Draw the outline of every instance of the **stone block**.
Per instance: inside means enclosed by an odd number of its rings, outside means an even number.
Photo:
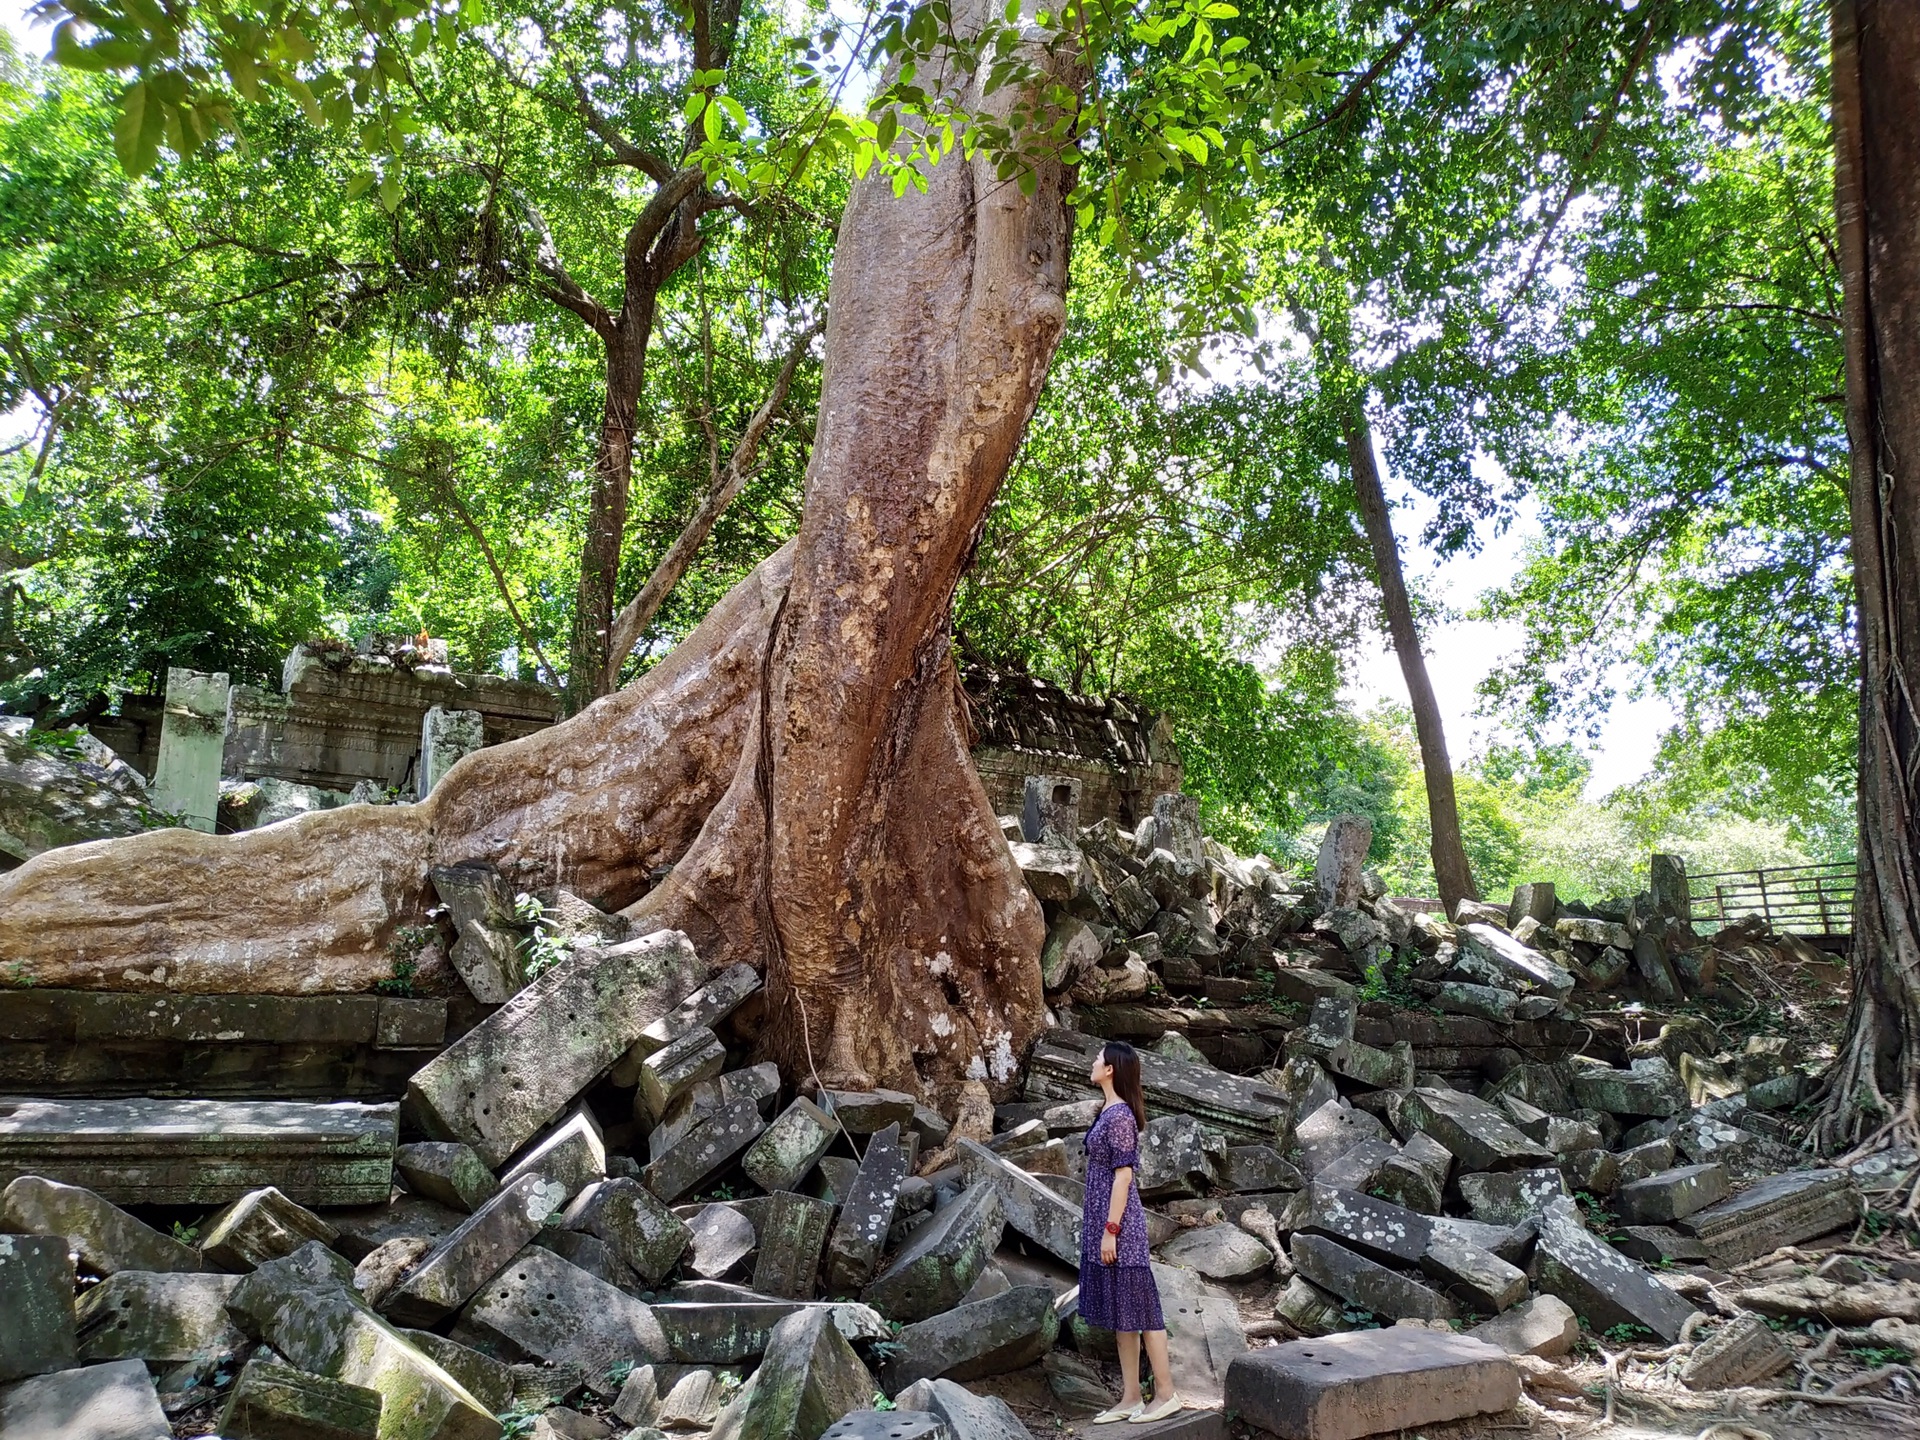
[[[659,1198],[670,1205],[688,1195],[733,1162],[767,1128],[755,1100],[743,1099],[725,1103],[710,1113],[698,1117],[686,1133],[642,1170],[642,1181]]]
[[[1564,1177],[1558,1167],[1533,1170],[1464,1175],[1458,1178],[1458,1188],[1472,1218],[1485,1223],[1508,1226],[1521,1224],[1555,1198],[1569,1195]]]
[[[744,1153],[741,1167],[755,1183],[768,1192],[797,1190],[839,1132],[836,1121],[806,1098],[798,1098],[772,1122]]]
[[[1513,1022],[1519,997],[1511,990],[1464,981],[1449,981],[1436,985],[1430,998],[1433,1005],[1444,1013],[1464,1015],[1500,1024],[1509,1024]]]
[[[1316,860],[1314,875],[1315,890],[1323,909],[1356,905],[1361,898],[1362,882],[1366,856],[1371,844],[1373,827],[1370,819],[1361,815],[1346,814],[1334,817],[1328,824]]]
[[[730,1365],[754,1361],[763,1355],[779,1322],[804,1309],[822,1309],[849,1343],[890,1339],[890,1325],[871,1307],[854,1302],[775,1301],[741,1286],[704,1284],[697,1287],[679,1286],[674,1294],[690,1291],[699,1296],[652,1307],[676,1363]]]
[[[1532,918],[1538,925],[1549,926],[1553,925],[1558,903],[1555,886],[1552,882],[1524,882],[1515,887],[1507,912],[1508,929],[1516,927],[1523,918]]]
[[[35,1176],[22,1176],[9,1183],[0,1195],[0,1233],[62,1235],[84,1270],[103,1278],[125,1270],[147,1272],[196,1272],[202,1268],[202,1258],[193,1248],[149,1226],[92,1191]]]
[[[636,1115],[650,1124],[658,1124],[681,1098],[702,1082],[718,1077],[724,1067],[726,1056],[725,1048],[711,1029],[700,1027],[691,1030],[646,1057],[639,1066]]]
[[[484,716],[480,711],[449,709],[434,704],[423,716],[415,798],[425,800],[442,778],[463,758],[484,746]]]
[[[1506,1172],[1537,1168],[1554,1163],[1554,1154],[1519,1131],[1495,1105],[1458,1091],[1416,1087],[1401,1102],[1397,1124],[1403,1134],[1417,1132],[1429,1135],[1455,1157],[1464,1172]]]
[[[0,1329],[0,1383],[71,1368],[77,1357],[74,1293],[75,1269],[64,1236],[0,1235],[0,1315],[7,1317]]]
[[[514,1377],[511,1368],[493,1357],[453,1340],[430,1331],[402,1329],[399,1333],[469,1392],[488,1413],[497,1414],[510,1408],[514,1397]]]
[[[565,1202],[563,1186],[540,1175],[526,1175],[506,1187],[424,1257],[387,1296],[380,1309],[396,1323],[416,1328],[432,1327],[466,1303],[500,1268],[513,1259],[540,1231],[548,1215]]]
[[[829,1243],[824,1278],[828,1294],[854,1294],[872,1278],[879,1263],[898,1203],[901,1186],[907,1177],[908,1159],[897,1125],[890,1125],[870,1137],[852,1182],[847,1188]],[[1003,1192],[1002,1202],[1012,1220]]]
[[[1737,1195],[1683,1219],[1677,1228],[1699,1240],[1716,1266],[1726,1267],[1744,1263],[1782,1246],[1796,1245],[1857,1222],[1862,1200],[1846,1172],[1833,1169],[1787,1172],[1762,1179]]]
[[[1299,967],[1276,965],[1273,976],[1273,990],[1276,997],[1290,1001],[1311,1012],[1320,1000],[1326,998],[1352,1000],[1356,994],[1355,987],[1350,983],[1325,971]]]
[[[1304,1340],[1253,1351],[1235,1361],[1228,1375],[1226,1406],[1240,1418],[1285,1440],[1351,1440],[1384,1432],[1394,1433],[1512,1409],[1520,1400],[1522,1380],[1507,1353],[1478,1340],[1421,1329],[1398,1327]]]
[[[909,1324],[954,1306],[966,1294],[1000,1242],[1004,1224],[1004,1210],[996,1186],[973,1185],[921,1226],[898,1252],[890,1265],[863,1290],[861,1298],[891,1319]]]
[[[525,1144],[618,1059],[645,1028],[678,1004],[697,983],[702,968],[684,934],[662,931],[601,950],[580,950],[535,980],[415,1074],[408,1086],[408,1104],[432,1138],[459,1140],[472,1146],[487,1165],[497,1166]]]
[[[275,1187],[264,1187],[234,1201],[208,1220],[199,1241],[203,1258],[210,1267],[232,1273],[245,1273],[268,1261],[286,1256],[313,1240],[330,1246],[338,1237],[337,1228],[286,1197]]]
[[[953,1430],[941,1418],[929,1412],[896,1409],[883,1411],[870,1409],[849,1413],[823,1433],[822,1440],[954,1440]]]
[[[600,1127],[592,1112],[583,1104],[564,1122],[509,1165],[499,1177],[503,1188],[528,1175],[538,1175],[560,1186],[563,1192],[562,1203],[607,1176],[607,1155]]]
[[[884,1365],[879,1376],[882,1388],[892,1395],[921,1379],[946,1377],[958,1380],[981,1379],[1035,1364],[1053,1348],[1060,1326],[1053,1293],[1047,1286],[1014,1286],[990,1298],[964,1304],[904,1328],[896,1338],[901,1349]]]
[[[1732,1190],[1725,1171],[1719,1164],[1679,1166],[1618,1187],[1613,1207],[1623,1222],[1635,1225],[1661,1225],[1677,1221],[1728,1198]]]
[[[688,995],[678,1005],[642,1030],[611,1077],[618,1083],[637,1084],[639,1063],[695,1030],[715,1028],[761,988],[761,978],[751,965],[741,962],[718,973]]]
[[[1098,967],[1106,948],[1102,931],[1088,922],[1070,914],[1062,914],[1050,928],[1042,948],[1041,961],[1041,977],[1045,993],[1057,994],[1071,987],[1081,975]]]
[[[297,1203],[314,1206],[353,1206],[387,1200],[397,1139],[397,1109],[393,1104],[329,1103],[134,1098],[117,1100],[21,1100],[0,1108],[0,1184],[28,1174],[88,1188],[116,1204],[222,1205],[269,1184]]]
[[[567,1230],[589,1234],[605,1243],[621,1263],[648,1285],[656,1284],[671,1271],[693,1238],[694,1231],[636,1179],[616,1178],[596,1182],[581,1191],[567,1208],[561,1224]]]
[[[1572,991],[1575,983],[1572,974],[1542,953],[1523,944],[1504,932],[1487,923],[1471,923],[1462,930],[1463,953],[1489,966],[1515,986],[1525,986],[1563,1001]]]
[[[1499,1313],[1527,1298],[1529,1289],[1525,1272],[1481,1247],[1459,1239],[1451,1233],[1436,1233],[1420,1263],[1420,1269],[1450,1297],[1461,1300],[1473,1310]]]
[[[1681,1371],[1681,1381],[1687,1388],[1698,1391],[1758,1385],[1793,1365],[1794,1354],[1760,1315],[1742,1314],[1716,1328],[1696,1345]]]
[[[497,1351],[505,1358],[538,1362],[578,1372],[593,1392],[609,1397],[618,1392],[608,1373],[620,1362],[662,1362],[670,1357],[664,1332],[649,1306],[540,1247],[528,1247],[484,1285],[461,1312],[453,1338]]]
[[[997,1192],[1006,1226],[1063,1262],[1077,1267],[1080,1259],[1082,1207],[971,1140],[962,1139],[958,1144],[959,1161],[971,1187],[990,1186]]]
[[[457,1142],[424,1142],[400,1146],[394,1164],[406,1186],[414,1193],[469,1214],[497,1193],[500,1182],[470,1146]]]
[[[1706,1248],[1696,1239],[1668,1226],[1656,1225],[1623,1225],[1609,1233],[1608,1239],[1622,1254],[1647,1265],[1657,1266],[1665,1262],[1688,1264],[1705,1264],[1709,1258]]]
[[[1600,948],[1609,947],[1624,952],[1632,947],[1632,936],[1624,924],[1592,917],[1567,916],[1555,922],[1554,929],[1562,940],[1581,943]]]
[[[1235,1224],[1225,1222],[1182,1231],[1159,1249],[1160,1258],[1165,1263],[1193,1271],[1210,1280],[1231,1281],[1249,1278],[1267,1270],[1275,1258],[1267,1246]]]
[[[869,1135],[895,1123],[901,1125],[904,1130],[912,1125],[916,1108],[913,1098],[901,1092],[886,1090],[868,1091],[827,1091],[822,1093],[832,1102],[822,1106],[849,1135]]]
[[[1326,995],[1315,1001],[1305,1022],[1288,1036],[1288,1049],[1290,1054],[1306,1056],[1324,1061],[1336,1048],[1353,1040],[1357,1011],[1357,996],[1350,993],[1344,996]]]
[[[1386,1128],[1373,1116],[1337,1100],[1330,1100],[1310,1111],[1295,1129],[1294,1136],[1300,1159],[1300,1169],[1311,1179],[1318,1180],[1335,1162],[1366,1141],[1387,1139]]]
[[[1143,1198],[1149,1200],[1199,1194],[1212,1184],[1224,1160],[1227,1143],[1219,1133],[1204,1127],[1191,1115],[1178,1114],[1154,1116],[1139,1137],[1137,1178]]]
[[[0,1433],[8,1440],[168,1440],[173,1431],[145,1365],[135,1359],[115,1363],[56,1371],[0,1388]]]
[[[225,1440],[378,1440],[383,1402],[382,1394],[370,1388],[313,1375],[286,1365],[255,1357],[242,1369],[219,1419],[219,1430]]]
[[[1541,1210],[1535,1260],[1539,1288],[1566,1301],[1597,1333],[1622,1324],[1640,1325],[1669,1343],[1677,1342],[1682,1324],[1696,1311],[1692,1304],[1586,1229],[1571,1199],[1555,1199]]]
[[[1371,1257],[1388,1262],[1416,1264],[1427,1251],[1433,1235],[1433,1223],[1428,1217],[1375,1197],[1317,1183],[1298,1193],[1277,1221],[1279,1230],[1328,1237]]]
[[[1275,1317],[1285,1321],[1301,1334],[1308,1336],[1327,1335],[1350,1328],[1345,1316],[1345,1301],[1295,1273],[1275,1302]]]
[[[874,1378],[821,1307],[809,1307],[780,1322],[774,1330],[759,1368],[716,1421],[710,1440],[816,1440],[828,1427],[852,1411],[867,1408],[875,1389]]]
[[[1455,1304],[1415,1278],[1380,1264],[1339,1243],[1316,1234],[1295,1233],[1289,1251],[1297,1274],[1357,1307],[1388,1318],[1450,1319],[1459,1314]]]
[[[1579,1340],[1580,1330],[1578,1317],[1567,1303],[1552,1294],[1544,1294],[1518,1304],[1467,1332],[1470,1337],[1487,1342],[1512,1355],[1526,1354],[1544,1358],[1557,1358],[1568,1354]]]
[[[1229,1145],[1217,1168],[1220,1187],[1239,1193],[1264,1193],[1298,1189],[1307,1182],[1293,1164],[1282,1157],[1276,1148],[1266,1145]]]
[[[180,817],[180,824],[208,833],[214,832],[227,727],[229,676],[225,673],[200,672],[179,667],[168,668],[158,759],[150,790],[153,809]]]
[[[759,1231],[758,1253],[752,1287],[761,1294],[788,1299],[812,1298],[834,1209],[830,1203],[787,1190],[774,1192]]]
[[[611,1247],[594,1235],[548,1226],[531,1243],[550,1250],[556,1255],[608,1284],[631,1294],[639,1295],[644,1283],[614,1252]]]
[[[1623,1184],[1649,1176],[1671,1168],[1675,1158],[1675,1150],[1670,1138],[1661,1138],[1621,1151],[1616,1154],[1618,1183]]]
[[[1031,1434],[1005,1401],[996,1396],[975,1395],[957,1382],[944,1379],[917,1382],[896,1397],[901,1412],[934,1414],[947,1425],[954,1440],[1032,1440]]]
[[[340,1232],[332,1248],[356,1263],[392,1239],[415,1237],[436,1241],[453,1232],[467,1218],[462,1213],[437,1202],[409,1194],[399,1194],[389,1202],[328,1212],[328,1219]]]
[[[1621,1117],[1662,1118],[1686,1114],[1692,1106],[1683,1080],[1664,1057],[1654,1056],[1633,1059],[1628,1070],[1622,1071],[1596,1066],[1581,1066],[1574,1069],[1569,1087],[1578,1105]]]
[[[720,1279],[753,1252],[757,1241],[755,1229],[747,1217],[729,1204],[715,1202],[700,1209],[690,1222],[692,1258],[688,1267],[694,1275],[708,1279]]]
[[[1403,1091],[1412,1086],[1415,1074],[1415,1059],[1411,1044],[1405,1041],[1398,1042],[1390,1049],[1380,1049],[1352,1039],[1333,1048],[1323,1063],[1332,1073],[1367,1089]]]
[[[1639,977],[1644,994],[1654,1002],[1668,1005],[1677,1003],[1684,998],[1678,978],[1661,938],[1650,926],[1636,934],[1630,953],[1632,964]]]
[[[86,1291],[77,1304],[78,1357],[87,1364],[135,1358],[159,1367],[211,1359],[239,1351],[246,1343],[246,1336],[234,1325],[225,1308],[240,1280],[232,1275],[123,1271]]]

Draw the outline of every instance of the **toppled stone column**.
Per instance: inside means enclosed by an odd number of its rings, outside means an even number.
[[[1370,818],[1358,815],[1339,815],[1329,822],[1316,862],[1314,875],[1315,887],[1324,909],[1351,907],[1359,901],[1365,859],[1371,844],[1373,827]]]
[[[417,798],[424,801],[446,773],[461,759],[484,746],[484,716],[477,710],[448,710],[436,705],[429,708],[424,716],[416,781]]]
[[[203,673],[173,666],[169,668],[158,760],[152,787],[152,803],[156,809],[179,817],[183,825],[209,833],[214,832],[227,724],[229,677],[226,673]]]

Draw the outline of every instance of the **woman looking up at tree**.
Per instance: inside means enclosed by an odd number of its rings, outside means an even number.
[[[1146,1225],[1135,1177],[1139,1133],[1146,1123],[1139,1057],[1131,1044],[1111,1040],[1094,1060],[1089,1078],[1102,1089],[1105,1105],[1086,1135],[1087,1179],[1083,1215],[1079,1313],[1090,1324],[1115,1331],[1124,1390],[1119,1403],[1094,1418],[1095,1425],[1125,1421],[1144,1423],[1165,1418],[1183,1408],[1173,1382],[1161,1305],[1149,1264]],[[1143,1335],[1154,1378],[1155,1404],[1146,1407],[1140,1385],[1140,1350]]]

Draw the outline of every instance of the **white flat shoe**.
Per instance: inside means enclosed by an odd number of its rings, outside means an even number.
[[[1184,1407],[1184,1401],[1177,1393],[1155,1403],[1151,1408],[1142,1408],[1131,1416],[1130,1423],[1141,1424],[1152,1423],[1166,1419],[1180,1412]]]
[[[1102,1425],[1129,1421],[1138,1415],[1142,1408],[1142,1403],[1137,1403],[1131,1406],[1123,1406],[1117,1405],[1093,1417],[1091,1424]]]

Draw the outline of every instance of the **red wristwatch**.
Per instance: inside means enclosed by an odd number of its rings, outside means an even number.
[[[1105,1232],[1109,1235],[1117,1237],[1121,1234],[1121,1227],[1119,1223],[1111,1220],[1105,1224]]]

